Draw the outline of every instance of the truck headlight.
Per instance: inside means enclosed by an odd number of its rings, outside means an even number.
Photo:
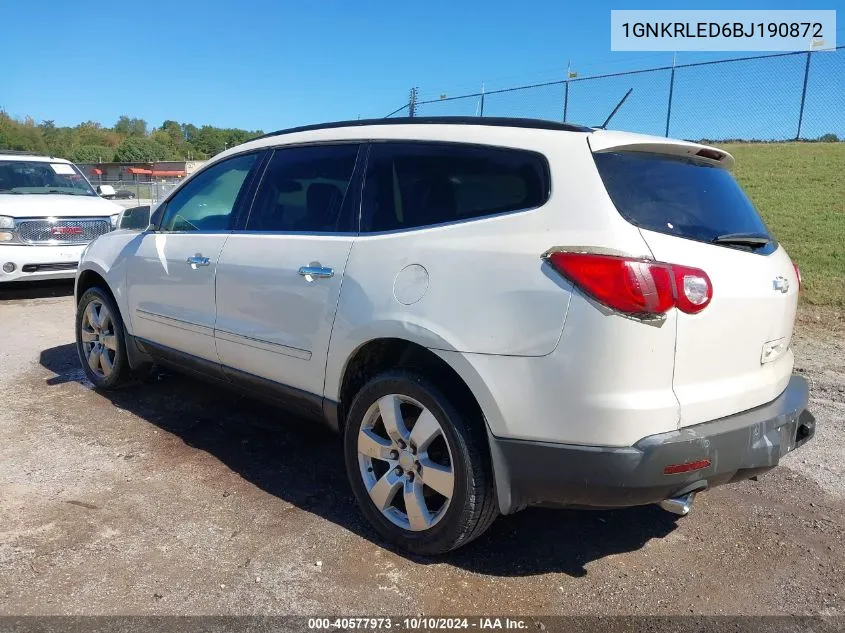
[[[111,229],[115,229],[118,227],[121,214],[122,213],[118,213],[111,216],[110,217]]]
[[[15,225],[14,218],[7,216],[0,216],[0,229],[14,229]]]

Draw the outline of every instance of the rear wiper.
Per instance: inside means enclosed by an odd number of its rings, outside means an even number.
[[[732,244],[750,247],[751,248],[760,248],[772,243],[773,241],[771,237],[767,235],[759,233],[731,233],[718,236],[710,240],[715,244],[724,244],[728,245]]]

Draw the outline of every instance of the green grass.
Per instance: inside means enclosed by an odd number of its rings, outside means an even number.
[[[768,227],[800,267],[804,284],[802,290],[803,301],[815,305],[845,307],[845,142],[831,143],[728,144],[721,146],[736,158],[735,175],[760,212]]]

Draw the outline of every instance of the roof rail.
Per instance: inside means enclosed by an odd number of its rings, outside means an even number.
[[[491,117],[441,116],[443,117],[401,117],[385,119],[365,119],[331,122],[284,129],[268,133],[251,140],[261,139],[281,135],[310,131],[347,127],[395,125],[470,125],[504,127],[515,127],[587,133],[592,132],[592,128],[578,125],[539,119],[521,118]]]

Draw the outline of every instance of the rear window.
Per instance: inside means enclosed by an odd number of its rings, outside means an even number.
[[[616,208],[626,220],[639,227],[657,232],[700,241],[711,242],[717,238],[733,234],[771,235],[753,205],[729,172],[723,168],[700,163],[686,158],[636,152],[594,153],[595,161],[604,184]],[[775,249],[774,242],[765,249],[755,251],[761,254]]]
[[[364,231],[385,231],[416,228],[483,217],[512,211],[525,210],[541,206],[548,200],[550,188],[547,163],[541,155],[529,151],[442,143],[408,142],[374,143],[369,157],[366,183],[364,225]]]

